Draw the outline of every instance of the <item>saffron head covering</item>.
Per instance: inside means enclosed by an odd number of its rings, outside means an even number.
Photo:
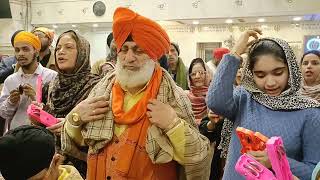
[[[14,48],[14,40],[16,35],[20,32],[25,31],[23,30],[18,30],[16,31],[15,31],[11,37],[11,43]]]
[[[40,51],[41,47],[41,42],[39,38],[33,34],[29,32],[25,31],[22,31],[20,32],[15,36],[14,41],[14,45],[15,47],[16,43],[20,42],[24,42],[29,44],[33,46],[37,51]]]
[[[122,46],[130,35],[134,42],[148,54],[151,59],[156,60],[169,51],[170,45],[170,41],[168,36],[164,29],[158,24],[154,21],[138,14],[131,10],[127,8],[120,7],[115,10],[113,18],[113,34],[117,47],[117,52],[119,52]]]

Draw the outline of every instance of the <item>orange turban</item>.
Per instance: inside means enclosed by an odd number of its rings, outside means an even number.
[[[52,41],[54,37],[54,32],[51,30],[47,28],[43,27],[39,27],[35,28],[32,32],[33,33],[37,31],[44,33],[48,38]]]
[[[148,54],[150,58],[154,60],[158,60],[161,56],[168,52],[170,47],[170,41],[168,36],[164,29],[158,24],[152,20],[142,16],[127,8],[120,7],[115,10],[113,18],[113,31],[114,39],[116,43],[117,47],[117,52],[119,52],[122,46],[130,34],[135,43]]]
[[[29,32],[25,31],[22,31],[20,32],[15,36],[14,41],[14,45],[15,47],[16,43],[21,42],[27,43],[31,45],[38,51],[40,51],[41,47],[41,42],[39,38],[33,34]]]

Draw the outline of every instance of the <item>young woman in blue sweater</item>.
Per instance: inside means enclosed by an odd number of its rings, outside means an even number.
[[[236,127],[240,126],[251,130],[260,132],[268,137],[277,136],[281,136],[283,140],[292,173],[302,180],[310,180],[312,172],[315,166],[320,160],[320,145],[319,141],[320,137],[320,108],[320,104],[316,101],[300,95],[301,81],[301,73],[295,56],[288,43],[283,40],[274,38],[266,38],[258,39],[258,35],[262,33],[259,29],[253,29],[243,33],[230,54],[225,55],[216,72],[214,81],[210,84],[208,95],[208,107],[213,111],[233,121],[231,140],[223,180],[240,180],[244,178],[237,174],[234,168],[237,160],[240,156],[241,145],[235,131]],[[248,44],[251,44],[248,54],[248,59],[243,71],[243,76],[242,85],[236,88],[233,85],[240,62],[240,56],[247,50]],[[268,157],[266,151],[251,151],[250,154],[258,161],[268,168],[272,168]],[[255,41],[249,41],[253,37]]]

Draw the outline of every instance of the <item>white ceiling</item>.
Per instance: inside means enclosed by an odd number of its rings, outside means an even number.
[[[301,17],[301,21],[305,21],[303,22],[310,21],[320,21],[320,14],[311,14],[313,15],[295,16],[283,16],[263,17],[246,17],[230,18],[233,20],[233,24],[250,23],[256,23],[259,21],[257,20],[261,18],[265,19],[265,22],[260,22],[263,23],[270,23],[289,22],[294,22],[296,23],[297,22],[292,19],[296,17]],[[226,18],[221,18],[217,19],[215,18],[211,18],[209,19],[194,19],[178,20],[177,22],[181,24],[193,24],[194,21],[198,21],[200,25],[222,24],[225,24]]]
[[[232,24],[244,24],[259,23],[263,24],[274,23],[300,23],[305,22],[303,23],[310,22],[320,22],[320,14],[310,14],[312,15],[296,16],[284,16],[262,17],[246,17],[232,18],[233,22]],[[157,22],[163,26],[171,26],[188,25],[192,25],[196,20],[199,24],[197,25],[213,25],[226,24],[226,18],[212,18],[208,19],[184,19],[163,21],[159,21]],[[54,24],[60,29],[86,29],[90,28],[98,30],[103,29],[111,29],[112,25],[112,23],[103,22],[99,22],[99,23],[76,23]],[[48,27],[53,29],[52,24],[42,24],[36,26],[43,26]],[[296,17],[301,17],[301,21],[295,21],[292,19]],[[262,18],[266,21],[262,22],[257,22],[259,21],[257,20]],[[96,24],[99,26],[95,27],[94,28],[94,24]]]

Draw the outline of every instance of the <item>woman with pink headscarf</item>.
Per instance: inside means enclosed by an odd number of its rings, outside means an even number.
[[[189,68],[188,83],[189,88],[188,95],[192,105],[192,109],[195,116],[196,122],[199,126],[200,132],[208,138],[213,145],[215,150],[214,151],[211,167],[210,179],[221,179],[223,172],[222,168],[224,163],[220,157],[221,150],[218,150],[217,147],[219,145],[221,138],[221,133],[223,122],[223,117],[215,114],[207,108],[206,99],[207,94],[210,83],[212,79],[212,72],[200,57],[192,60]]]

